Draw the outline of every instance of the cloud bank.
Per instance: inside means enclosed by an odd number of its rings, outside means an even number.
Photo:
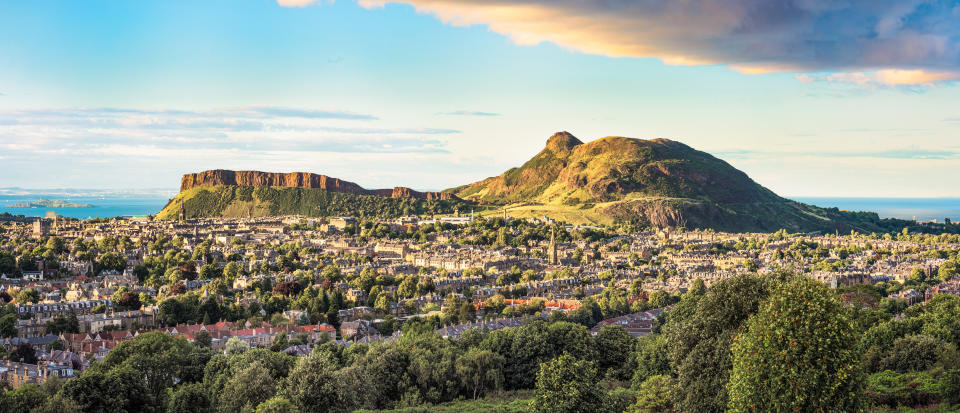
[[[522,46],[548,42],[586,53],[620,57],[656,58],[673,65],[726,64],[743,73],[793,72],[802,73],[842,73],[852,81],[891,85],[935,83],[960,79],[960,5],[947,0],[540,0],[357,0],[362,7],[375,8],[391,3],[409,4],[419,12],[430,14],[453,26],[485,25],[492,31],[506,35]],[[279,0],[280,5],[303,6],[314,2],[304,0]],[[825,80],[848,81],[843,76]]]
[[[58,153],[143,156],[152,157],[175,156],[177,151],[241,152],[258,153],[265,151],[279,152],[374,153],[446,153],[446,140],[425,137],[458,134],[454,129],[359,126],[355,122],[377,120],[375,116],[342,111],[270,106],[249,106],[198,111],[178,110],[147,110],[124,108],[63,108],[14,110],[0,111],[0,151],[16,158]]]

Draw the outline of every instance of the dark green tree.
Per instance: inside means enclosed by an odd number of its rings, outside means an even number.
[[[735,412],[774,411],[837,412],[858,411],[862,405],[862,390],[863,378],[851,322],[837,295],[821,282],[805,277],[799,277],[774,289],[769,299],[749,321],[745,331],[737,336],[732,348],[733,366],[729,387],[729,409]]]
[[[597,371],[592,362],[585,360],[579,360],[569,355],[563,355],[557,358],[542,364],[536,376],[536,394],[531,404],[532,410],[539,412],[595,412],[602,411],[604,407],[604,394],[597,381]]]

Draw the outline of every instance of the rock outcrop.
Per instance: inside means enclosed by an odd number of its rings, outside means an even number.
[[[181,182],[180,192],[199,187],[226,186],[282,187],[315,188],[335,192],[365,195],[372,195],[396,198],[411,198],[423,200],[451,200],[458,199],[455,195],[449,193],[433,192],[421,192],[405,187],[395,187],[391,189],[380,189],[368,190],[355,183],[323,175],[303,172],[283,173],[276,173],[256,171],[238,171],[218,169],[183,175]]]
[[[181,192],[197,187],[212,186],[269,186],[315,188],[323,189],[335,192],[339,192],[361,194],[367,191],[354,183],[322,175],[302,172],[286,173],[274,173],[255,171],[242,171],[222,170],[218,169],[205,171],[197,173],[184,175],[181,181]]]

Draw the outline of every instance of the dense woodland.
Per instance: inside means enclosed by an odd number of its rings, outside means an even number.
[[[371,345],[356,344],[345,347],[330,341],[316,346],[310,356],[298,358],[282,354],[283,344],[269,349],[250,349],[240,340],[230,341],[225,352],[212,352],[202,334],[194,343],[156,332],[123,343],[76,379],[7,391],[0,399],[0,409],[6,412],[137,412],[141,411],[196,412],[314,412],[392,409],[414,411],[457,406],[457,410],[663,412],[710,411],[883,411],[901,406],[932,406],[938,412],[960,402],[960,360],[956,349],[960,339],[960,297],[939,295],[925,305],[906,307],[900,320],[892,319],[899,309],[875,305],[878,292],[866,287],[836,291],[806,277],[782,273],[770,275],[740,275],[703,290],[702,285],[688,291],[658,323],[655,333],[637,340],[619,327],[606,327],[592,337],[585,326],[601,316],[599,306],[587,306],[568,317],[556,311],[547,320],[532,318],[522,327],[488,332],[472,329],[456,340],[440,338],[429,321],[406,322],[400,340]]]

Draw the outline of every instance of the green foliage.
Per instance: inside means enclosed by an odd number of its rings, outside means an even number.
[[[3,392],[0,396],[0,411],[12,413],[29,413],[34,407],[42,405],[49,396],[35,384],[26,384],[14,390]]]
[[[456,371],[461,378],[463,387],[471,394],[473,399],[477,399],[485,395],[489,392],[501,390],[504,382],[503,369],[505,361],[504,357],[490,351],[476,348],[471,348],[457,360]]]
[[[79,321],[77,318],[76,314],[71,312],[68,316],[59,315],[46,322],[46,330],[47,334],[51,334],[58,335],[62,333],[80,333]]]
[[[637,392],[637,401],[626,410],[630,413],[671,413],[677,411],[675,397],[677,383],[673,378],[667,375],[656,375],[648,378],[639,385]]]
[[[419,200],[412,198],[392,198],[387,196],[363,195],[335,192],[314,188],[227,186],[215,186],[190,189],[180,193],[156,216],[160,219],[176,219],[182,204],[189,218],[204,217],[231,217],[297,215],[313,217],[348,216],[367,217],[396,217],[408,215],[449,214],[460,208],[466,210],[467,206],[460,201],[452,200]]]
[[[236,370],[234,375],[226,382],[218,396],[215,404],[217,411],[222,413],[245,412],[251,412],[259,405],[274,396],[277,384],[275,378],[270,374],[270,370],[262,362],[256,361],[251,364]]]
[[[605,326],[600,330],[595,338],[597,359],[597,366],[602,376],[608,377],[617,380],[629,380],[636,369],[636,360],[634,356],[634,350],[637,340],[621,326]]]
[[[39,293],[35,290],[31,288],[24,288],[18,292],[16,297],[17,303],[24,304],[32,303],[36,303],[40,301]]]
[[[104,371],[100,369],[90,369],[78,377],[67,381],[61,390],[61,394],[66,398],[74,402],[83,412],[112,413],[131,413],[160,411],[157,401],[151,394],[144,382],[142,374],[128,366]]]
[[[294,413],[298,412],[294,405],[284,398],[278,397],[274,397],[260,404],[256,409],[254,413]]]
[[[330,355],[321,351],[315,351],[310,356],[300,359],[279,391],[279,395],[290,402],[298,412],[347,412],[370,404],[368,400],[372,395],[371,390],[372,384],[364,375],[356,376],[363,371],[356,369],[347,369],[337,370],[338,366],[335,360],[331,360]]]
[[[871,366],[874,371],[892,370],[901,373],[918,372],[930,369],[936,366],[947,367],[960,365],[960,357],[957,352],[956,346],[926,335],[910,335],[896,339],[888,351],[883,352],[875,366]]]
[[[636,350],[634,357],[636,369],[634,371],[632,378],[633,388],[640,388],[641,384],[654,376],[667,375],[671,373],[671,369],[669,355],[669,344],[666,335],[660,334],[646,335],[637,341]]]
[[[172,413],[210,413],[212,410],[209,398],[201,383],[188,383],[170,390],[167,412]]]
[[[533,410],[539,412],[596,412],[604,409],[605,396],[597,381],[597,372],[592,361],[581,360],[566,354],[541,365],[536,382],[536,395],[531,405]]]
[[[117,371],[137,371],[134,382],[143,386],[150,401],[158,408],[165,406],[167,390],[175,384],[197,382],[202,379],[204,366],[211,356],[210,350],[197,348],[185,339],[177,338],[161,332],[139,334],[135,339],[122,342],[109,352],[102,362],[91,367],[91,370],[112,374]]]
[[[949,371],[937,370],[919,372],[901,373],[887,370],[869,376],[866,383],[865,396],[874,406],[884,406],[894,408],[902,406],[931,406],[941,402],[954,403],[960,402],[960,369],[954,369]]]
[[[788,410],[830,412],[849,412],[858,410],[862,404],[861,389],[863,380],[849,318],[838,297],[822,283],[805,277],[801,277],[776,288],[757,314],[751,317],[744,331],[736,337],[732,348],[733,366],[729,387],[729,406],[731,411],[781,411]]]
[[[670,314],[664,328],[665,339],[669,344],[671,365],[677,379],[679,393],[676,401],[678,409],[682,411],[715,412],[725,411],[728,399],[726,385],[729,380],[732,363],[730,348],[735,336],[750,315],[756,312],[768,295],[771,287],[778,281],[774,278],[748,274],[733,277],[714,284],[705,295],[695,300],[686,300],[678,306],[680,311]],[[650,374],[656,373],[659,369],[651,369]]]

